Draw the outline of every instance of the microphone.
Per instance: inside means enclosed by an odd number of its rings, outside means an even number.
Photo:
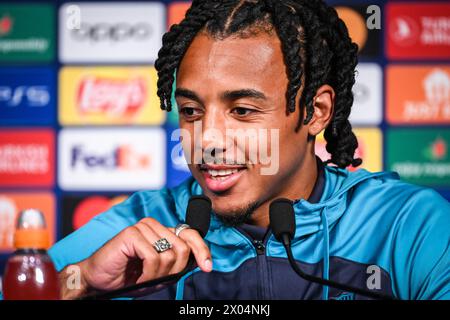
[[[186,212],[186,222],[190,227],[198,232],[203,239],[205,237],[209,229],[211,216],[212,204],[210,199],[203,195],[198,196],[192,196],[189,201]]]
[[[148,288],[153,288],[162,285],[172,283],[177,281],[190,271],[193,267],[195,262],[193,255],[191,253],[186,267],[181,272],[150,280],[144,282],[113,290],[89,295],[80,298],[80,300],[88,300],[109,299],[122,296],[126,293]],[[212,205],[210,199],[205,196],[201,195],[199,196],[192,196],[189,200],[186,212],[186,223],[200,234],[203,239],[206,235],[210,225],[210,217]],[[143,293],[147,294],[148,292]]]
[[[289,262],[294,271],[302,278],[308,281],[350,292],[366,296],[371,298],[387,300],[394,300],[393,298],[387,295],[355,287],[307,274],[298,266],[293,256],[291,248],[291,241],[294,237],[296,228],[294,211],[292,201],[284,198],[280,198],[273,201],[270,205],[269,210],[270,226],[276,239],[282,243],[286,251]]]

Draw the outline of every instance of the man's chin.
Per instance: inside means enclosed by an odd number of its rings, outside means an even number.
[[[223,206],[215,205],[214,199],[213,201],[213,211],[217,218],[223,222],[226,225],[234,227],[248,222],[251,218],[254,211],[258,206],[257,202],[253,202],[232,206],[230,204]]]

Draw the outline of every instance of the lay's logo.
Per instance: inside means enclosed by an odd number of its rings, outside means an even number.
[[[128,80],[88,77],[80,81],[77,97],[77,103],[80,114],[84,115],[95,114],[104,114],[110,117],[127,116],[131,116],[143,108],[147,97],[147,93],[145,85],[145,81],[142,77]]]
[[[66,125],[125,125],[134,124],[159,125],[163,123],[165,115],[159,108],[159,100],[156,94],[156,70],[152,67],[64,67],[60,73],[60,106],[59,119],[61,124]]]

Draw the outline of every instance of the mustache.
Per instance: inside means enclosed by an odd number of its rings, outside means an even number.
[[[200,150],[198,151],[203,153],[202,154],[200,165],[211,164],[216,164],[239,165],[245,165],[248,161],[247,157],[243,154],[238,156],[239,155],[228,155],[224,152],[219,152],[219,154],[218,154],[214,151],[207,151]]]

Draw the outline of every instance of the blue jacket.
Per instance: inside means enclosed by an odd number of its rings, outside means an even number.
[[[296,231],[292,246],[294,256],[300,266],[308,273],[362,288],[368,288],[402,299],[450,299],[450,204],[433,190],[401,182],[396,173],[370,173],[362,169],[353,172],[326,166],[325,171],[325,185],[320,201],[314,204],[302,199],[294,202]],[[365,299],[365,297],[308,282],[298,277],[289,266],[284,248],[269,232],[262,243],[256,243],[246,234],[238,229],[224,225],[212,214],[211,226],[205,239],[212,253],[213,269],[212,273],[203,273],[196,267],[176,284],[146,297],[152,299]],[[58,270],[89,257],[106,242],[126,227],[134,224],[144,217],[153,217],[168,227],[173,227],[184,220],[189,196],[203,193],[196,180],[191,178],[175,188],[156,191],[141,191],[134,194],[126,201],[97,216],[84,226],[54,245],[49,252]]]

